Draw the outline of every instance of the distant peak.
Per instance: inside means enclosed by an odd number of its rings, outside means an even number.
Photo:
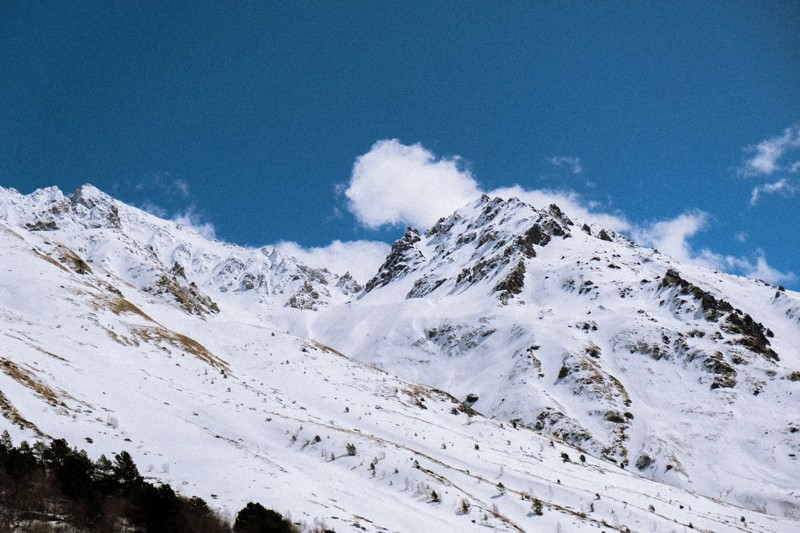
[[[81,204],[88,208],[94,207],[98,203],[112,201],[113,198],[92,185],[90,184],[84,184],[79,187],[70,198],[73,204]]]
[[[58,187],[54,186],[50,186],[44,188],[38,189],[32,192],[30,195],[31,198],[40,199],[63,199],[64,197],[63,193]]]

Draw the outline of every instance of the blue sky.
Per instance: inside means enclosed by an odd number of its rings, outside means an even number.
[[[328,261],[336,268],[342,253],[361,254],[370,268],[392,240],[408,225],[422,225],[453,210],[460,201],[480,192],[518,194],[536,203],[553,199],[683,259],[799,288],[800,164],[800,96],[800,3],[795,1],[617,2],[295,2],[227,3],[1,2],[0,31],[0,184],[26,192],[53,184],[69,192],[87,181],[127,202],[213,230],[218,238],[250,246],[289,241],[284,247],[313,262]]]

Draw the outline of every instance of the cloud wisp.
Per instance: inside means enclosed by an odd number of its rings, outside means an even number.
[[[548,159],[548,162],[555,167],[564,167],[572,174],[578,175],[583,173],[584,171],[580,158],[572,156],[555,156]]]
[[[355,280],[362,284],[366,283],[376,273],[390,251],[390,246],[383,242],[365,240],[347,241],[335,240],[327,246],[306,248],[293,241],[282,241],[272,246],[284,254],[294,257],[306,265],[316,268],[326,268],[330,271],[340,275],[349,272]]]
[[[769,194],[776,194],[786,198],[791,197],[800,192],[800,185],[786,178],[784,178],[772,183],[768,183],[756,186],[751,190],[750,205],[751,207],[755,207],[763,196]]]
[[[160,218],[167,219],[195,230],[207,239],[212,240],[216,238],[215,226],[199,212],[195,203],[191,201],[190,185],[185,179],[175,178],[168,172],[151,174],[134,185],[135,190],[144,195],[146,199],[139,204],[140,208],[149,213]],[[153,201],[150,197],[158,197],[168,204],[172,204],[169,209]]]
[[[202,215],[197,212],[195,206],[189,206],[184,210],[173,214],[170,218],[172,221],[195,230],[208,240],[214,240],[216,236],[215,226],[210,222],[206,221]]]
[[[745,148],[745,152],[750,154],[739,170],[739,174],[747,178],[772,178],[772,182],[756,185],[751,190],[749,204],[751,208],[756,207],[767,194],[787,198],[795,196],[800,190],[800,181],[790,176],[800,173],[800,123],[787,127],[781,134]],[[784,174],[779,180],[777,175]]]
[[[800,124],[794,124],[784,130],[782,134],[765,140],[757,144],[745,148],[745,152],[752,154],[745,161],[740,173],[746,177],[765,176],[770,176],[780,171],[795,173],[800,171],[800,160],[785,162],[781,161],[788,152],[792,152],[800,146]]]

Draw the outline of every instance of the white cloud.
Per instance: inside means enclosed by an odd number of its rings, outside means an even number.
[[[186,210],[174,214],[171,218],[172,221],[195,230],[207,239],[212,240],[216,238],[214,225],[210,222],[204,221],[202,216],[196,212],[194,206],[189,206]]]
[[[283,253],[294,257],[303,263],[316,268],[326,268],[333,273],[342,274],[349,272],[359,283],[363,284],[374,276],[390,251],[390,245],[380,242],[363,240],[343,242],[335,239],[329,246],[304,248],[295,242],[283,241],[273,246]]]
[[[572,156],[555,156],[548,159],[548,161],[554,166],[559,167],[565,167],[573,174],[582,174],[584,170],[580,158]]]
[[[782,272],[768,265],[764,252],[758,248],[752,258],[720,254],[706,248],[695,250],[690,242],[691,238],[706,228],[711,218],[709,214],[697,209],[683,214],[673,219],[665,220],[634,228],[632,235],[638,243],[655,248],[681,262],[718,270],[739,273],[748,277],[761,279],[772,284],[796,280],[796,275],[791,272]],[[747,233],[740,233],[735,237],[742,242],[747,239]]]
[[[735,239],[739,242],[743,243],[747,241],[749,237],[749,236],[747,232],[739,232],[734,235]]]
[[[180,211],[174,212],[171,216],[167,210],[149,200],[147,200],[138,206],[142,210],[152,215],[165,220],[169,220],[194,230],[207,239],[212,240],[216,238],[214,225],[211,222],[205,221],[203,216],[197,212],[195,206],[191,205]]]
[[[190,197],[190,185],[185,179],[179,178],[175,178],[168,172],[157,172],[145,176],[136,183],[133,188],[137,191],[146,193],[173,196],[179,196],[185,198]]]
[[[528,190],[518,185],[510,187],[498,188],[485,193],[492,197],[500,197],[504,199],[515,197],[538,209],[556,203],[568,216],[579,218],[586,222],[598,224],[608,229],[619,232],[631,231],[632,225],[624,216],[618,213],[607,213],[599,212],[594,209],[598,204],[584,200],[578,193],[571,191],[547,190]]]
[[[349,201],[348,208],[362,224],[372,228],[388,225],[406,224],[423,228],[429,227],[442,216],[446,216],[483,194],[506,198],[515,196],[539,208],[556,202],[567,212],[591,222],[595,222],[616,231],[625,231],[631,226],[622,216],[594,212],[587,208],[577,193],[551,190],[527,190],[517,185],[488,191],[482,190],[470,172],[459,167],[462,158],[438,158],[419,143],[407,147],[395,139],[376,142],[369,152],[357,158],[350,181],[343,191]],[[557,158],[579,164],[579,158]]]
[[[761,197],[765,194],[778,194],[784,197],[789,197],[793,196],[798,192],[800,192],[800,186],[785,178],[784,178],[776,182],[759,185],[753,188],[751,192],[750,205],[755,206],[757,205]]]
[[[148,200],[139,206],[139,207],[146,212],[159,218],[165,218],[169,214],[166,210],[152,202]]]
[[[693,263],[708,267],[715,268],[715,264],[709,264],[701,255],[695,254],[688,240],[706,227],[709,217],[707,213],[695,210],[680,215],[673,219],[659,221],[635,228],[631,231],[632,236],[638,243],[655,248],[682,262]]]
[[[798,278],[793,272],[785,273],[781,272],[769,266],[763,253],[759,251],[757,256],[755,265],[748,264],[744,274],[749,277],[766,281],[773,284],[778,284],[784,282],[793,282]]]
[[[452,212],[480,195],[476,182],[470,172],[460,168],[460,158],[438,158],[419,143],[407,147],[395,139],[376,142],[369,152],[357,158],[354,165],[350,182],[345,191],[350,210],[363,225],[374,228],[384,225],[408,224],[425,227],[432,225],[439,218]]]
[[[780,272],[768,265],[762,251],[756,251],[754,258],[740,257],[719,254],[705,248],[696,251],[689,241],[707,226],[711,219],[710,214],[697,210],[689,211],[671,219],[641,224],[633,224],[623,214],[598,211],[598,205],[571,191],[545,190],[528,190],[519,185],[483,191],[471,173],[459,167],[460,158],[440,159],[419,144],[406,146],[395,140],[384,140],[375,144],[370,151],[356,160],[351,179],[344,192],[349,200],[349,208],[361,223],[372,228],[388,225],[407,224],[421,228],[429,228],[438,218],[448,215],[483,194],[505,198],[516,197],[539,209],[555,202],[569,216],[600,225],[610,230],[630,235],[640,244],[651,246],[679,261],[714,269],[740,273],[774,283],[796,279],[794,274]],[[297,252],[298,259],[302,259],[302,252]],[[381,263],[376,257],[375,266]]]
[[[795,124],[785,129],[781,135],[762,141],[756,145],[745,148],[746,152],[755,154],[745,161],[742,173],[746,176],[771,175],[778,171],[785,170],[796,173],[800,160],[784,165],[780,165],[780,160],[787,151],[800,147],[800,124]]]

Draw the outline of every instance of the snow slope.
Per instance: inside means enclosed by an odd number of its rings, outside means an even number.
[[[481,199],[423,234],[407,235],[365,292],[359,293],[347,277],[312,269],[280,254],[207,241],[193,231],[145,214],[86,186],[69,198],[52,188],[26,196],[7,189],[0,191],[0,426],[15,438],[62,437],[95,456],[127,448],[145,473],[233,512],[254,499],[311,525],[320,520],[337,531],[500,530],[535,531],[682,531],[690,528],[711,531],[790,531],[798,529],[796,436],[797,382],[789,379],[797,361],[798,295],[751,281],[676,264],[617,235],[590,228],[591,236],[557,210],[535,210],[521,202]],[[722,299],[770,329],[767,346],[753,327],[731,326]],[[714,320],[696,287],[714,296]],[[534,498],[542,502],[542,517],[531,511]],[[635,465],[645,453],[652,461],[639,470]]]
[[[554,206],[539,211],[515,199],[507,201],[485,197],[436,224],[424,234],[411,229],[395,245],[388,260],[357,301],[310,316],[305,334],[407,379],[442,388],[462,399],[473,393],[480,398],[474,406],[495,419],[519,421],[656,480],[780,515],[800,516],[798,410],[800,403],[800,324],[798,295],[760,282],[677,263],[653,250],[639,247],[625,237],[570,219]]]

